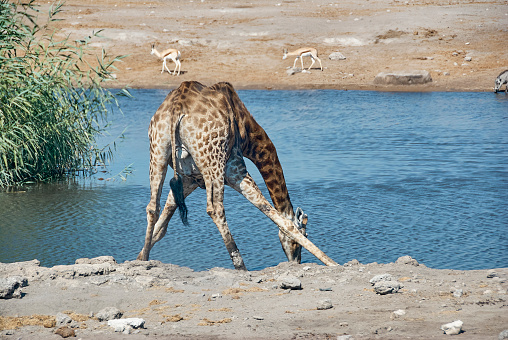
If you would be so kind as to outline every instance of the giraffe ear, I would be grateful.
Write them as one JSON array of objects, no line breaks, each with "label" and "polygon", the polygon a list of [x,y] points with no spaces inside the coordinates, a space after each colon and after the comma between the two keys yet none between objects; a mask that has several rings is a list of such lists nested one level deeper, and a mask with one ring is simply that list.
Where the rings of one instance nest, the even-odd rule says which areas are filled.
[{"label": "giraffe ear", "polygon": [[299,206],[296,210],[295,217],[297,222],[300,227],[301,228],[305,228],[307,224],[308,220],[308,215],[304,213],[302,209]]}]

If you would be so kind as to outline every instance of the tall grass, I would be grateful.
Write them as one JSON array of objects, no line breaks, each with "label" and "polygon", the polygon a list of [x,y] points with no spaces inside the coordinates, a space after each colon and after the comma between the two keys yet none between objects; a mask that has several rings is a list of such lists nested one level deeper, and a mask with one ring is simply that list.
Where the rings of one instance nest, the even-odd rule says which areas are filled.
[{"label": "tall grass", "polygon": [[7,0],[0,0],[0,187],[31,180],[39,181],[51,179],[72,171],[89,169],[111,158],[113,151],[111,147],[98,148],[96,137],[105,132],[108,124],[108,112],[113,108],[118,109],[117,95],[129,95],[125,90],[114,93],[104,88],[104,83],[113,80],[114,64],[125,56],[110,58],[103,49],[100,56],[93,55],[89,42],[97,33],[78,41],[72,41],[69,37],[59,38],[61,32],[51,26],[57,20],[56,16],[62,9],[62,3],[53,4],[48,13],[48,20],[44,25],[38,24],[39,7],[35,6],[34,1],[11,3]]}]

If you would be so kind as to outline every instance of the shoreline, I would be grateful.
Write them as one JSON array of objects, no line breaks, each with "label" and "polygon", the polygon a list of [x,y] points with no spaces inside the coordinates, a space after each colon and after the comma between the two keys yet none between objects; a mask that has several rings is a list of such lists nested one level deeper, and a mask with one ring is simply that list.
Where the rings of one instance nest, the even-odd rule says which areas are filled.
[{"label": "shoreline", "polygon": [[[118,264],[110,255],[91,259],[78,259],[74,265],[60,265],[49,268],[41,267],[37,260],[14,263],[0,263],[0,282],[18,280],[21,284],[12,292],[17,297],[0,300],[0,334],[3,339],[19,338],[28,339],[61,339],[55,332],[63,327],[82,339],[123,339],[128,335],[129,339],[220,339],[339,339],[342,335],[346,339],[449,339],[441,328],[445,324],[460,320],[463,324],[460,331],[460,339],[497,339],[498,335],[508,327],[508,267],[485,270],[463,270],[431,269],[406,255],[392,263],[382,264],[375,263],[365,264],[352,260],[342,266],[328,267],[314,263],[298,264],[284,263],[257,271],[246,272],[220,268],[196,272],[189,268],[155,261],[128,261]],[[117,319],[123,323],[132,318],[143,319],[144,326],[119,328],[108,324],[108,320]]]},{"label": "shoreline", "polygon": [[[317,90],[357,91],[378,92],[410,92],[414,93],[419,92],[423,93],[436,92],[465,93],[473,92],[478,93],[482,92],[495,94],[492,90],[488,90],[481,88],[456,88],[442,87],[429,85],[425,86],[411,85],[406,86],[402,85],[386,86],[364,85],[333,85],[327,84],[317,85],[313,84],[285,85],[263,84],[253,84],[231,83],[236,90],[256,90],[279,91],[294,91]],[[131,89],[156,89],[161,90],[165,89],[170,90],[176,89],[180,84],[148,86],[144,85],[110,84],[114,86],[105,86],[105,88],[114,89],[120,89],[124,88]],[[222,80],[217,81],[207,83],[200,81],[203,85],[210,86]],[[508,91],[503,91],[497,92],[501,95]]]}]

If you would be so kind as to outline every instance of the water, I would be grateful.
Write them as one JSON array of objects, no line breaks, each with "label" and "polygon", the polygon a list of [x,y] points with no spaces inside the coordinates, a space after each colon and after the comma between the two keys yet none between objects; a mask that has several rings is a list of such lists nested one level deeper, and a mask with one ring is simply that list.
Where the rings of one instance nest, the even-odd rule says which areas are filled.
[{"label": "water", "polygon": [[[508,266],[508,95],[488,93],[389,93],[353,91],[316,90],[312,91],[239,91],[240,98],[276,144],[294,207],[301,206],[309,216],[308,237],[339,264],[357,258],[361,263],[394,261],[400,256],[409,255],[433,268],[478,269]],[[26,185],[14,192],[0,192],[0,263],[39,259],[44,266],[73,263],[76,258],[112,255],[119,261],[133,260],[142,247],[146,225],[145,207],[149,200],[147,127],[149,120],[167,94],[164,90],[134,90],[135,100],[122,99],[124,116],[116,116],[113,126],[112,137],[127,127],[126,138],[119,144],[115,162],[110,167],[110,173],[99,173],[91,178],[71,180],[50,184]],[[233,268],[219,233],[206,212],[206,191],[198,189],[187,199],[191,228],[185,227],[176,217],[171,221],[166,237],[153,248],[150,258],[202,270],[218,266]],[[225,205],[229,225],[248,268],[252,270],[275,265],[286,260],[279,243],[275,225],[236,192],[227,187]],[[110,178],[131,163],[135,171],[128,179],[100,180]],[[268,198],[261,176],[252,164],[248,162],[249,170]],[[302,262],[317,262],[312,255],[304,250]]]}]

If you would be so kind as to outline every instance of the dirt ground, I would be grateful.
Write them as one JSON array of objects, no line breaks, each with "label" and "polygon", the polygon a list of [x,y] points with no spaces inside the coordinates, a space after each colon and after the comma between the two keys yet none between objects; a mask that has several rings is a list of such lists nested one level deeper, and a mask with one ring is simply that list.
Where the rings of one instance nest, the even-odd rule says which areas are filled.
[{"label": "dirt ground", "polygon": [[[94,41],[93,45],[99,52],[102,47],[111,55],[129,55],[118,66],[116,87],[127,85],[134,88],[175,88],[184,80],[196,80],[208,85],[221,81],[228,81],[237,88],[262,89],[297,89],[306,88],[423,91],[492,91],[496,76],[508,67],[507,41],[508,37],[508,1],[494,0],[345,0],[341,2],[325,0],[238,1],[186,0],[157,1],[117,0],[68,0],[58,18],[65,19],[57,24],[63,32],[77,39],[90,35],[92,31],[102,29],[103,38]],[[374,85],[373,80],[378,73],[426,69],[431,74],[433,81],[425,85],[400,87]],[[293,66],[294,56],[282,61],[283,48],[294,50],[303,47],[316,47],[325,70],[320,71],[317,62],[309,73],[286,74],[287,68]],[[173,77],[166,72],[161,75],[162,61],[150,53],[152,42],[159,51],[169,48],[181,50],[182,74]],[[329,54],[340,51],[346,60],[329,60]],[[305,67],[310,67],[310,58],[304,58]],[[45,1],[40,1],[44,8],[50,5]],[[172,71],[175,66],[171,61],[168,66]]]},{"label": "dirt ground", "polygon": [[[67,325],[78,339],[294,339],[449,339],[498,339],[498,335],[508,328],[508,269],[460,271],[430,269],[406,255],[391,264],[362,264],[355,260],[338,267],[328,267],[316,264],[304,264],[300,265],[285,263],[259,271],[246,272],[217,268],[201,272],[157,261],[135,261],[118,264],[110,257],[91,259],[81,259],[74,265],[44,268],[36,261],[8,264],[0,263],[0,278],[26,277],[28,285],[21,289],[21,298],[0,299],[0,336],[4,339],[61,339],[54,332],[62,326],[57,323],[61,313],[71,317]],[[122,319],[141,318],[145,321],[143,328],[129,330],[129,335],[117,331],[105,321],[98,321],[107,306],[115,308],[123,313]],[[462,331],[457,335],[445,335],[441,326],[459,320],[463,322]],[[384,295],[378,288],[385,284],[395,288]],[[386,274],[390,276],[373,285],[372,280]]]}]

